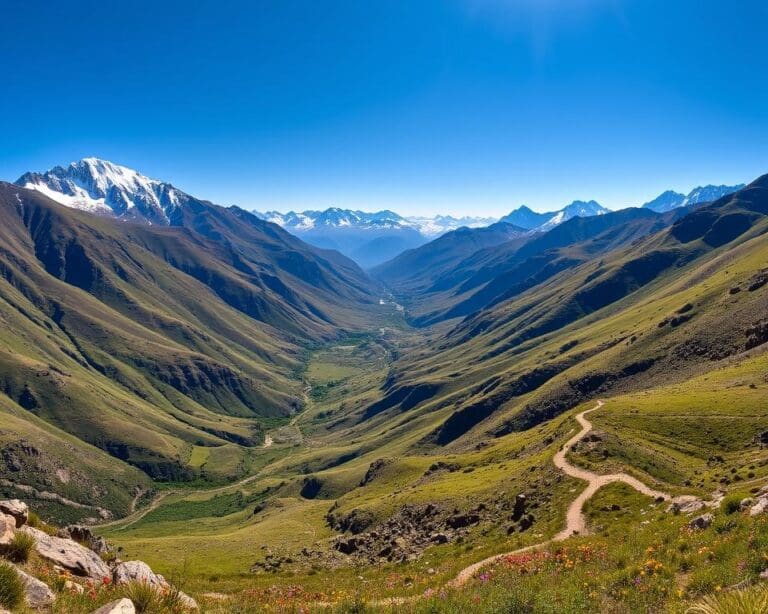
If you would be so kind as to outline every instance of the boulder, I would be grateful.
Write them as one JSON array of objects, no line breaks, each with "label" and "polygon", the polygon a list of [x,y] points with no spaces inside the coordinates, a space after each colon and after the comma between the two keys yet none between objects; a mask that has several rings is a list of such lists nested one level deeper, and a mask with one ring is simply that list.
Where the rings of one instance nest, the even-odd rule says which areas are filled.
[{"label": "boulder", "polygon": [[532,526],[535,521],[535,518],[533,514],[528,514],[521,519],[519,523],[519,529],[522,533],[527,530]]},{"label": "boulder", "polygon": [[116,601],[110,602],[97,610],[92,614],[135,614],[136,612],[135,608],[131,600],[126,598],[123,598]]},{"label": "boulder", "polygon": [[181,591],[178,591],[179,600],[183,607],[188,610],[198,610],[199,608],[198,604],[193,598],[186,594]]},{"label": "boulder", "polygon": [[756,516],[768,512],[768,497],[760,497],[755,504],[751,506],[750,511],[750,516]]},{"label": "boulder", "polygon": [[54,602],[55,596],[51,589],[43,582],[35,578],[16,568],[16,571],[24,586],[25,592],[25,598],[27,603],[31,608],[38,609],[45,608]]},{"label": "boulder", "polygon": [[0,545],[7,545],[11,543],[15,534],[16,524],[15,519],[11,516],[0,513]]},{"label": "boulder", "polygon": [[98,554],[104,554],[109,553],[111,549],[105,539],[94,535],[90,527],[82,525],[70,525],[59,531],[59,537],[68,538],[72,539],[84,545]]},{"label": "boulder", "polygon": [[13,517],[15,519],[17,528],[22,526],[27,523],[29,512],[27,504],[17,499],[0,501],[0,512]]},{"label": "boulder", "polygon": [[749,508],[754,504],[754,500],[750,497],[746,497],[740,501],[739,507],[740,511],[743,511]]},{"label": "boulder", "polygon": [[707,506],[702,500],[692,496],[682,496],[675,499],[668,509],[675,513],[684,513],[688,514],[696,512]]},{"label": "boulder", "polygon": [[518,494],[515,499],[511,520],[518,521],[522,518],[526,511],[526,505],[527,499],[525,494]]},{"label": "boulder", "polygon": [[711,524],[714,519],[713,515],[708,513],[696,517],[691,520],[689,524],[689,527],[696,530],[702,530],[708,528]]},{"label": "boulder", "polygon": [[141,561],[128,561],[118,564],[114,569],[112,574],[113,582],[117,585],[122,585],[134,582],[143,582],[156,587],[166,587],[169,585],[162,576],[155,574],[147,564]]},{"label": "boulder", "polygon": [[110,569],[104,561],[94,552],[69,539],[51,536],[37,529],[25,525],[21,530],[35,538],[36,542],[35,546],[39,555],[46,559],[67,569],[76,575],[85,576],[99,580],[111,577]]},{"label": "boulder", "polygon": [[480,520],[479,515],[470,513],[471,514],[458,514],[451,517],[447,519],[447,523],[451,528],[455,529],[467,527],[473,524],[477,524]]}]

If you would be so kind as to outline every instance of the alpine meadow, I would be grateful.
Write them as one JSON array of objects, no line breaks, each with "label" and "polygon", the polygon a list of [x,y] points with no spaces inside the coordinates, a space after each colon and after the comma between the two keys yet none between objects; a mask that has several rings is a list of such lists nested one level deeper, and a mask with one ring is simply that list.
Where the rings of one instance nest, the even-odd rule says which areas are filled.
[{"label": "alpine meadow", "polygon": [[372,3],[129,2],[116,6],[83,0],[61,6],[35,1],[5,10],[0,59],[5,75],[0,112],[5,145],[0,152],[0,613],[99,614],[263,613],[768,614],[768,110],[767,6],[757,2],[583,0],[466,0]]}]

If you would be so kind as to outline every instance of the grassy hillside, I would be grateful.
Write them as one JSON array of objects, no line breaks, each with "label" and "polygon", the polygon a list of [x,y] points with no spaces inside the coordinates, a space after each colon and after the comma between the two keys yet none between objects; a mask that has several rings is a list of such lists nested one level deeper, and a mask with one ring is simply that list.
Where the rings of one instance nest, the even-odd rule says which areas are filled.
[{"label": "grassy hillside", "polygon": [[[371,282],[352,262],[336,254],[320,251],[245,212],[191,200],[175,227],[155,227],[115,221],[62,207],[38,193],[0,183],[0,209],[4,222],[0,235],[0,318],[3,322],[0,355],[0,388],[4,404],[16,412],[18,425],[7,429],[9,441],[20,434],[22,421],[48,425],[88,443],[81,448],[87,458],[99,448],[116,459],[109,465],[97,454],[93,462],[104,466],[90,474],[99,487],[107,477],[119,485],[120,475],[130,475],[135,485],[147,486],[147,479],[127,466],[132,465],[156,480],[231,479],[249,472],[254,450],[263,444],[265,427],[290,418],[303,404],[303,385],[296,375],[303,368],[307,347],[368,327],[380,308]],[[15,483],[11,450],[0,457],[3,476]],[[104,507],[123,514],[132,488]],[[54,493],[67,493],[72,487],[55,481],[48,485]],[[54,463],[60,447],[45,446]],[[69,462],[61,448],[61,466]],[[90,500],[81,491],[77,502]]]}]

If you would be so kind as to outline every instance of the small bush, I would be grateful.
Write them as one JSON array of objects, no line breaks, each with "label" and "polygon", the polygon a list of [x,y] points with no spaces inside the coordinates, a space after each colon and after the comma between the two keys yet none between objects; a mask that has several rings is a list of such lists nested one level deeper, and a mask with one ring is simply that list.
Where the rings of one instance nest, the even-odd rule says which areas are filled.
[{"label": "small bush", "polygon": [[726,515],[730,515],[740,510],[740,505],[741,497],[732,495],[732,496],[727,497],[723,500],[721,505],[723,510]]},{"label": "small bush", "polygon": [[26,533],[18,531],[14,534],[13,539],[10,544],[3,546],[1,552],[3,557],[15,563],[23,563],[27,562],[36,542],[34,537]]},{"label": "small bush", "polygon": [[768,612],[768,590],[765,586],[741,591],[728,592],[706,596],[687,610],[688,614],[748,614]]},{"label": "small bush", "polygon": [[6,563],[0,563],[0,607],[12,610],[19,607],[24,602],[25,591],[23,583],[13,567]]},{"label": "small bush", "polygon": [[125,594],[133,603],[137,613],[142,614],[153,612],[157,612],[160,608],[160,596],[155,587],[146,582],[133,582],[125,586]]}]

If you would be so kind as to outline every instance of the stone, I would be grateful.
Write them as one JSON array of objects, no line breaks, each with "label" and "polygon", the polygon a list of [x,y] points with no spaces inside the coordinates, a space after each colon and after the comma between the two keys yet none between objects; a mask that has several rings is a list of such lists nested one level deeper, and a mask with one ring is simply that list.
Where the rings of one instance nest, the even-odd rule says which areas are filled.
[{"label": "stone", "polygon": [[71,540],[52,536],[32,527],[24,526],[21,530],[35,538],[35,547],[40,556],[67,569],[76,575],[85,576],[98,580],[111,577],[110,569],[104,561],[94,552]]},{"label": "stone", "polygon": [[13,517],[2,513],[0,513],[0,545],[9,545],[13,540],[17,523]]},{"label": "stone", "polygon": [[24,585],[26,602],[33,609],[45,608],[54,602],[55,596],[52,590],[43,582],[35,578],[16,568],[17,573]]},{"label": "stone", "polygon": [[755,516],[768,512],[768,497],[761,497],[750,509],[750,516]]},{"label": "stone", "polygon": [[430,537],[431,541],[437,544],[444,544],[448,542],[449,538],[447,534],[440,532],[442,533],[435,533]]},{"label": "stone", "polygon": [[166,587],[169,585],[162,576],[155,574],[147,564],[141,561],[127,561],[116,566],[112,574],[113,582],[117,585],[122,585],[134,582],[145,582],[152,586],[161,587]]},{"label": "stone", "polygon": [[480,519],[479,515],[475,514],[460,514],[448,518],[447,523],[452,529],[462,528],[478,523]]},{"label": "stone", "polygon": [[523,532],[530,528],[535,521],[535,517],[531,514],[527,514],[529,515],[523,517],[520,521],[519,526],[519,531]]},{"label": "stone", "polygon": [[525,494],[518,494],[515,499],[511,520],[517,522],[522,518],[526,511],[526,505],[527,499]]},{"label": "stone", "polygon": [[750,497],[746,497],[740,501],[739,508],[742,511],[746,510],[746,509],[751,507],[754,503],[754,499]]},{"label": "stone", "polygon": [[94,535],[90,527],[79,525],[70,525],[59,531],[59,537],[68,538],[72,539],[94,551],[98,554],[105,554],[112,551],[105,539]]},{"label": "stone", "polygon": [[13,517],[15,519],[17,528],[27,524],[29,512],[27,504],[18,499],[8,500],[0,501],[0,512]]},{"label": "stone", "polygon": [[711,524],[714,519],[713,515],[708,513],[696,517],[691,520],[689,524],[690,528],[698,530],[702,530],[708,528]]},{"label": "stone", "polygon": [[124,598],[108,603],[97,610],[92,614],[135,614],[136,612],[134,605],[130,599]]},{"label": "stone", "polygon": [[178,597],[180,602],[185,609],[190,610],[198,610],[199,608],[198,604],[193,598],[186,594],[181,591],[177,591]]}]

